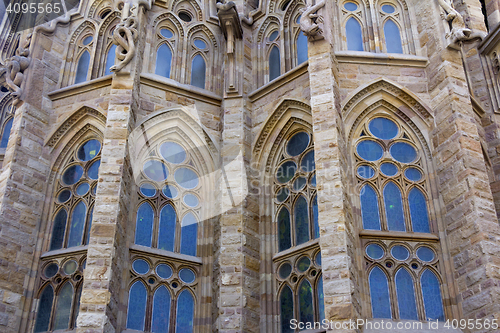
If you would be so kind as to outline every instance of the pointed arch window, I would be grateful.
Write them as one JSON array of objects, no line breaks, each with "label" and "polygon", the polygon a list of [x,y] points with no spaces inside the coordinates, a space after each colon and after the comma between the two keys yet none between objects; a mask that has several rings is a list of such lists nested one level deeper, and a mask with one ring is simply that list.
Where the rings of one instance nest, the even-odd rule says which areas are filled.
[{"label": "pointed arch window", "polygon": [[206,68],[206,64],[205,60],[202,55],[198,54],[196,55],[195,55],[192,61],[191,70],[191,85],[201,88],[205,89],[205,80]]},{"label": "pointed arch window", "polygon": [[387,53],[403,53],[402,43],[401,39],[400,30],[398,26],[392,19],[388,19],[384,24],[384,30],[383,28],[384,33],[386,49]]},{"label": "pointed arch window", "polygon": [[347,49],[353,51],[364,51],[363,42],[362,31],[361,26],[358,20],[352,17],[347,20],[345,27],[346,33]]},{"label": "pointed arch window", "polygon": [[385,47],[385,52],[390,53],[404,53],[403,42],[404,34],[403,34],[405,27],[405,22],[404,18],[406,13],[398,2],[394,1],[392,2],[382,2],[379,6],[379,13],[381,28],[381,34],[383,36]]},{"label": "pointed arch window", "polygon": [[14,116],[15,110],[11,102],[7,102],[1,111],[0,116],[0,149],[4,149],[7,148],[8,143],[11,132]]},{"label": "pointed arch window", "polygon": [[111,45],[109,48],[106,56],[105,71],[104,75],[108,75],[112,73],[111,68],[115,64],[116,50],[116,46],[115,44],[111,44]]},{"label": "pointed arch window", "polygon": [[275,79],[281,75],[281,60],[279,48],[277,46],[273,46],[269,54],[269,62],[268,60],[269,68],[269,81],[271,81]]},{"label": "pointed arch window", "polygon": [[87,81],[88,74],[89,70],[90,60],[90,54],[86,49],[80,56],[78,62],[76,70],[75,82],[74,83],[76,84],[81,83]]},{"label": "pointed arch window", "polygon": [[308,42],[307,38],[300,29],[296,40],[297,61],[297,64],[301,65],[300,64],[308,60]]},{"label": "pointed arch window", "polygon": [[158,44],[156,53],[155,74],[160,75],[167,78],[172,78],[173,55],[174,55],[175,46],[177,42],[177,35],[176,30],[169,26],[160,26],[157,30],[157,35]]}]

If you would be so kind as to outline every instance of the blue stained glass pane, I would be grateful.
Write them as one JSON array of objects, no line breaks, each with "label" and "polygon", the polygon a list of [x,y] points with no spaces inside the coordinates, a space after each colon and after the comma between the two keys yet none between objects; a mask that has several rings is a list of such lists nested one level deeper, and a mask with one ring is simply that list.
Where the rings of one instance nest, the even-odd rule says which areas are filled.
[{"label": "blue stained glass pane", "polygon": [[395,22],[390,19],[384,24],[384,33],[386,45],[387,53],[403,53],[402,45],[399,27],[397,26]]},{"label": "blue stained glass pane", "polygon": [[180,295],[177,302],[177,308],[176,329],[176,333],[188,333],[193,331],[194,304],[194,299],[190,292],[185,289]]},{"label": "blue stained glass pane", "polygon": [[382,258],[384,254],[384,251],[382,247],[376,244],[371,244],[366,247],[366,252],[369,257],[376,260]]},{"label": "blue stained glass pane", "polygon": [[299,295],[299,314],[300,322],[307,323],[307,322],[314,323],[313,301],[312,288],[309,282],[304,279],[299,287],[298,293]]},{"label": "blue stained glass pane", "polygon": [[288,210],[284,206],[280,211],[278,215],[278,224],[279,246],[279,251],[285,250],[291,247],[291,236],[290,219],[290,215]]},{"label": "blue stained glass pane", "polygon": [[196,256],[197,248],[197,219],[192,213],[188,213],[188,214],[184,216],[181,226],[181,238],[180,253],[193,256]]},{"label": "blue stained glass pane", "polygon": [[392,163],[387,163],[389,162],[381,164],[380,168],[383,174],[387,176],[393,176],[397,174],[398,170],[398,168]]},{"label": "blue stained glass pane", "polygon": [[292,269],[292,266],[288,263],[284,263],[284,264],[280,266],[279,271],[279,276],[283,279],[287,278],[291,273]]},{"label": "blue stained glass pane", "polygon": [[152,207],[149,203],[143,203],[139,208],[137,212],[135,240],[135,244],[144,246],[151,247],[152,243],[152,234],[154,214]]},{"label": "blue stained glass pane", "polygon": [[321,266],[321,252],[318,252],[315,258],[315,261],[317,265]]},{"label": "blue stained glass pane", "polygon": [[49,326],[54,295],[53,287],[49,284],[44,289],[39,298],[39,303],[34,332],[36,333],[40,332],[44,332],[49,330]]},{"label": "blue stained glass pane", "polygon": [[171,297],[169,292],[165,286],[160,286],[156,291],[154,295],[153,301],[152,320],[151,333],[168,333],[169,331],[170,310],[171,302]]},{"label": "blue stained glass pane", "polygon": [[269,41],[274,41],[278,36],[278,31],[273,31],[270,35],[269,37]]},{"label": "blue stained glass pane", "polygon": [[132,266],[135,272],[139,273],[140,274],[145,274],[149,272],[150,268],[150,266],[148,262],[142,259],[138,259],[133,262]]},{"label": "blue stained glass pane", "polygon": [[399,245],[392,247],[391,252],[392,256],[396,259],[402,261],[406,260],[409,256],[409,252],[406,247]]},{"label": "blue stained glass pane", "polygon": [[6,148],[8,143],[13,122],[13,118],[10,118],[5,124],[3,131],[2,136],[0,143],[0,148]]},{"label": "blue stained glass pane", "polygon": [[87,75],[89,67],[90,59],[90,55],[88,51],[84,51],[79,60],[78,63],[76,72],[75,83],[76,84],[87,81]]},{"label": "blue stained glass pane", "polygon": [[198,198],[195,195],[191,194],[186,194],[183,199],[184,203],[190,207],[194,207],[198,206],[199,202]]},{"label": "blue stained glass pane", "polygon": [[172,57],[172,52],[170,48],[167,44],[162,44],[158,49],[156,57],[156,63],[155,74],[160,75],[167,78],[170,78],[171,67]]},{"label": "blue stained glass pane", "polygon": [[301,64],[306,61],[308,60],[308,42],[307,37],[302,33],[304,32],[300,31],[296,42],[297,56],[297,64]]},{"label": "blue stained glass pane", "polygon": [[383,153],[383,149],[381,145],[374,141],[370,140],[364,140],[357,145],[357,152],[360,157],[368,161],[374,161],[378,160],[382,157]]},{"label": "blue stained glass pane", "polygon": [[365,185],[361,190],[360,194],[361,208],[362,218],[363,224],[363,228],[369,230],[381,230],[379,211],[378,200],[377,194],[371,186]]},{"label": "blue stained glass pane", "polygon": [[437,278],[434,273],[427,269],[424,272],[421,277],[421,282],[424,305],[425,310],[426,320],[436,320],[443,321],[445,320],[443,307],[439,280]]},{"label": "blue stained glass pane", "polygon": [[434,251],[428,247],[424,246],[421,246],[416,252],[416,253],[419,259],[426,262],[430,262],[434,260],[435,254],[434,256]]},{"label": "blue stained glass pane", "polygon": [[111,74],[112,73],[110,69],[115,63],[116,48],[116,44],[112,44],[108,51],[106,59],[105,75]]},{"label": "blue stained glass pane", "polygon": [[373,177],[375,173],[375,171],[371,166],[365,165],[360,165],[357,170],[357,174],[361,177],[365,179],[368,179]]},{"label": "blue stained glass pane", "polygon": [[317,291],[317,296],[319,308],[319,314],[320,322],[321,322],[325,319],[324,302],[323,283],[322,276],[320,276],[318,280],[317,288],[316,293]]},{"label": "blue stained glass pane", "polygon": [[193,58],[191,72],[191,85],[201,88],[205,89],[205,84],[206,66],[205,61],[202,56],[198,54]]},{"label": "blue stained glass pane", "polygon": [[166,38],[170,38],[173,37],[173,32],[171,30],[167,29],[161,29],[160,33],[161,33],[162,36]]},{"label": "blue stained glass pane", "polygon": [[279,166],[276,173],[277,180],[281,183],[285,183],[292,179],[297,169],[297,165],[292,161],[287,161]]},{"label": "blue stained glass pane", "polygon": [[88,170],[87,175],[88,173],[88,177],[95,180],[96,179],[98,179],[98,175],[101,161],[100,159],[92,163],[92,164]]},{"label": "blue stained glass pane", "polygon": [[155,196],[156,192],[156,188],[151,184],[149,183],[145,183],[140,186],[140,191],[144,196],[151,197]]},{"label": "blue stained glass pane", "polygon": [[82,245],[83,234],[85,223],[86,215],[87,217],[86,211],[87,211],[85,203],[81,200],[75,207],[73,211],[69,231],[68,244],[67,248]]},{"label": "blue stained glass pane", "polygon": [[422,192],[417,188],[413,188],[408,195],[408,199],[412,224],[413,232],[422,232],[429,233],[430,231],[428,216],[427,206],[426,199]]},{"label": "blue stained glass pane", "polygon": [[59,193],[58,197],[58,201],[61,203],[68,201],[71,196],[71,191],[67,190],[63,190],[63,191]]},{"label": "blue stained glass pane", "polygon": [[344,4],[344,8],[350,11],[356,11],[354,10],[358,9],[358,7],[355,3],[351,2],[347,2]]},{"label": "blue stained glass pane", "polygon": [[383,194],[384,196],[385,211],[388,225],[388,229],[392,231],[406,231],[405,225],[401,193],[399,189],[393,182],[389,182],[384,188]]},{"label": "blue stained glass pane", "polygon": [[78,158],[82,161],[88,161],[95,157],[99,152],[101,148],[101,143],[97,140],[89,140],[80,147],[77,153]]},{"label": "blue stained glass pane", "polygon": [[66,227],[67,217],[67,213],[65,209],[61,209],[57,214],[54,219],[54,223],[53,225],[51,242],[50,246],[50,250],[56,250],[62,248]]},{"label": "blue stained glass pane", "polygon": [[319,227],[318,209],[317,196],[314,196],[313,200],[312,201],[312,211],[313,215],[314,231],[314,238],[319,238],[320,234]]},{"label": "blue stained glass pane", "polygon": [[370,294],[372,310],[372,314],[373,318],[392,318],[391,311],[388,283],[386,275],[382,271],[379,267],[374,267],[370,273],[369,278]]},{"label": "blue stained glass pane", "polygon": [[269,58],[269,81],[271,81],[275,79],[281,75],[280,60],[280,53],[279,49],[275,46],[273,46],[270,53]]},{"label": "blue stained glass pane", "polygon": [[82,43],[84,44],[82,45],[87,45],[92,41],[93,37],[91,36],[86,36],[88,37],[84,38]]},{"label": "blue stained glass pane", "polygon": [[174,142],[164,142],[160,147],[160,153],[165,160],[171,163],[177,164],[181,163],[185,160],[187,155],[186,152],[183,147],[178,144]]},{"label": "blue stained glass pane", "polygon": [[363,43],[363,39],[361,27],[360,23],[353,16],[347,20],[346,25],[346,31],[347,49],[354,51],[364,51]]},{"label": "blue stained glass pane", "polygon": [[305,186],[307,182],[307,179],[303,177],[299,177],[294,181],[293,185],[293,189],[296,191],[299,191],[303,189]]},{"label": "blue stained glass pane", "polygon": [[174,177],[178,184],[183,187],[187,189],[192,189],[198,186],[199,180],[199,179],[196,173],[190,169],[186,168],[180,168],[175,171],[175,173]]},{"label": "blue stained glass pane", "polygon": [[416,149],[409,144],[404,142],[398,142],[394,144],[390,147],[390,152],[393,158],[402,163],[409,163],[415,160],[417,156]]},{"label": "blue stained glass pane", "polygon": [[185,268],[183,269],[181,269],[179,273],[179,276],[182,281],[186,283],[191,283],[195,281],[195,274],[191,269]]},{"label": "blue stained glass pane", "polygon": [[71,313],[71,309],[73,298],[73,288],[72,284],[68,280],[63,286],[60,290],[57,297],[57,302],[54,319],[54,325],[53,329],[56,330],[64,329],[68,329],[69,327]]},{"label": "blue stained glass pane", "polygon": [[83,168],[79,165],[74,165],[68,168],[67,168],[62,177],[63,182],[67,185],[72,185],[79,181],[83,174]]},{"label": "blue stained glass pane", "polygon": [[389,14],[394,12],[395,11],[395,7],[391,5],[386,4],[382,6],[382,10],[386,13],[390,13]]},{"label": "blue stained glass pane", "polygon": [[421,179],[422,175],[422,174],[418,169],[414,168],[407,168],[404,173],[407,179],[408,179],[412,181],[418,181]]},{"label": "blue stained glass pane", "polygon": [[158,248],[163,250],[174,251],[174,250],[176,223],[177,216],[174,208],[169,204],[163,207],[160,213],[159,229],[158,240]]},{"label": "blue stained glass pane", "polygon": [[59,270],[59,266],[55,263],[51,263],[44,269],[44,273],[45,277],[50,278],[54,276]]},{"label": "blue stained glass pane", "polygon": [[305,172],[310,172],[315,170],[314,150],[312,150],[307,153],[306,153],[301,162],[301,169]]},{"label": "blue stained glass pane", "polygon": [[398,131],[398,126],[393,121],[382,117],[371,120],[369,124],[369,128],[372,134],[376,137],[385,140],[392,139],[397,135]]},{"label": "blue stained glass pane", "polygon": [[197,48],[201,49],[205,49],[207,46],[205,42],[199,39],[195,39],[197,40],[194,40],[194,44]]},{"label": "blue stained glass pane", "polygon": [[308,209],[306,199],[302,196],[300,196],[295,203],[294,210],[295,230],[296,246],[306,242],[310,240],[309,233],[309,220]]},{"label": "blue stained glass pane", "polygon": [[178,192],[177,188],[171,185],[165,185],[165,186],[162,190],[163,194],[167,197],[169,198],[173,198],[177,197],[178,193]]},{"label": "blue stained glass pane", "polygon": [[85,243],[83,244],[88,244],[89,242],[91,228],[92,224],[93,214],[94,207],[93,205],[89,212],[88,217],[88,219],[86,233]]},{"label": "blue stained glass pane", "polygon": [[280,203],[281,202],[285,201],[288,197],[290,192],[288,188],[287,187],[283,187],[279,189],[277,193],[277,199]]},{"label": "blue stained glass pane", "polygon": [[414,289],[414,283],[412,278],[410,274],[402,267],[396,274],[395,278],[397,298],[398,302],[400,320],[401,319],[418,320]]},{"label": "blue stained glass pane", "polygon": [[144,330],[144,326],[146,310],[147,294],[146,288],[141,282],[137,281],[132,286],[130,289],[129,295],[127,315],[127,328],[142,331]]},{"label": "blue stained glass pane", "polygon": [[155,160],[150,160],[146,162],[145,161],[143,168],[145,175],[149,178],[153,180],[158,182],[163,181],[168,177],[168,170],[165,164],[159,161]]},{"label": "blue stained glass pane", "polygon": [[287,144],[287,150],[288,154],[292,156],[296,156],[302,153],[307,147],[309,143],[309,135],[304,132],[300,132],[292,136]]},{"label": "blue stained glass pane", "polygon": [[281,333],[292,333],[295,331],[291,328],[290,321],[294,318],[293,299],[293,295],[291,289],[286,285],[281,292],[280,299],[281,324]]},{"label": "blue stained glass pane", "polygon": [[171,277],[173,273],[172,268],[169,266],[165,264],[159,264],[156,268],[156,272],[159,277],[165,279],[167,279]]},{"label": "blue stained glass pane", "polygon": [[83,183],[79,185],[78,186],[76,190],[76,194],[80,196],[82,196],[86,194],[90,188],[90,185],[87,183]]}]

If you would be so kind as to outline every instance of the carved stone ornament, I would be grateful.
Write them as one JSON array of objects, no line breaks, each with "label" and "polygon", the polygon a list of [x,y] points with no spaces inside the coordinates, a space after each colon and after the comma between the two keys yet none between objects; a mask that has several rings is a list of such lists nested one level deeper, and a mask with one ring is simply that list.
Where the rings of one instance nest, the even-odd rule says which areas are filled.
[{"label": "carved stone ornament", "polygon": [[445,36],[448,41],[448,47],[459,50],[461,42],[468,41],[472,40],[477,38],[482,40],[485,36],[485,34],[481,32],[474,32],[466,26],[465,22],[461,14],[453,8],[452,0],[437,0],[439,4],[445,12],[441,14],[442,18],[450,23],[451,31]]},{"label": "carved stone ornament", "polygon": [[123,6],[122,13],[121,22],[118,24],[113,32],[113,43],[117,45],[116,52],[116,56],[119,62],[110,68],[112,72],[118,72],[124,68],[131,60],[134,56],[136,51],[136,42],[138,38],[138,14],[141,6],[148,10],[150,10],[154,3],[154,0],[125,0],[118,3],[119,6]]},{"label": "carved stone ornament", "polygon": [[310,41],[318,40],[325,38],[322,34],[323,32],[322,28],[323,18],[316,12],[320,9],[325,6],[325,0],[321,0],[313,5],[308,3],[307,7],[301,11],[300,28]]},{"label": "carved stone ornament", "polygon": [[32,34],[30,32],[26,38],[20,45],[16,51],[15,55],[5,60],[5,65],[0,70],[0,76],[5,76],[5,82],[12,92],[13,97],[14,95],[13,105],[17,106],[21,103],[20,97],[23,91],[21,87],[24,81],[25,77],[24,73],[29,66],[30,62],[29,55],[29,49],[31,41]]}]

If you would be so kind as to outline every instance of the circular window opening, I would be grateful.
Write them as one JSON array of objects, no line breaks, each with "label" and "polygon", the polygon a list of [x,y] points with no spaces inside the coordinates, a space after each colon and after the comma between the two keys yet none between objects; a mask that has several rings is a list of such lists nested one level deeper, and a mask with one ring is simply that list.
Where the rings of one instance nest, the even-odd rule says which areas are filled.
[{"label": "circular window opening", "polygon": [[87,45],[91,43],[93,39],[93,37],[92,36],[88,36],[84,38],[82,43],[84,44],[82,45]]},{"label": "circular window opening", "polygon": [[101,19],[103,19],[111,13],[111,10],[108,9],[108,10],[103,11],[100,16]]},{"label": "circular window opening", "polygon": [[74,273],[78,267],[77,263],[75,260],[71,260],[67,262],[66,262],[63,267],[63,270],[65,274],[70,275]]},{"label": "circular window opening", "polygon": [[344,8],[349,11],[354,11],[358,9],[358,8],[357,4],[356,4],[352,2],[347,2],[344,4]]},{"label": "circular window opening", "polygon": [[7,92],[10,90],[4,86],[3,85],[0,89],[2,92]]},{"label": "circular window opening", "polygon": [[59,266],[55,263],[52,263],[45,267],[44,273],[45,277],[50,278],[54,276],[58,271],[59,270]]},{"label": "circular window opening", "polygon": [[183,11],[178,13],[180,19],[185,22],[190,22],[192,20],[192,16],[187,12]]},{"label": "circular window opening", "polygon": [[382,10],[386,13],[390,14],[395,12],[395,7],[391,5],[387,4],[386,4],[382,6]]}]

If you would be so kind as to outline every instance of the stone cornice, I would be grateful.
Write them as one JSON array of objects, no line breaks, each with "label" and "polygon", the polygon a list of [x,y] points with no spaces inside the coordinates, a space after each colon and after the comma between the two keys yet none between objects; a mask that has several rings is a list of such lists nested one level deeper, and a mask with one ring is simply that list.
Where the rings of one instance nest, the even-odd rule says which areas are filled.
[{"label": "stone cornice", "polygon": [[500,25],[496,25],[498,26],[486,36],[483,40],[478,46],[479,52],[484,55],[487,54],[493,50],[500,42]]},{"label": "stone cornice", "polygon": [[53,101],[69,97],[75,95],[77,95],[104,87],[109,86],[111,87],[112,76],[111,74],[99,78],[77,84],[65,87],[48,93],[48,97]]},{"label": "stone cornice", "polygon": [[165,257],[169,257],[175,260],[180,261],[187,264],[197,264],[201,265],[203,262],[201,258],[173,252],[164,250],[132,244],[130,246],[130,252],[137,254],[141,254],[151,256],[156,256],[161,259],[164,259]]},{"label": "stone cornice", "polygon": [[395,231],[389,231],[367,230],[361,230],[359,234],[360,238],[371,238],[384,239],[388,239],[412,241],[423,241],[438,242],[440,237],[436,234],[430,233],[414,233]]},{"label": "stone cornice", "polygon": [[411,67],[416,67],[425,68],[428,63],[428,58],[414,55],[378,53],[366,52],[353,51],[338,51],[335,53],[338,63],[352,63],[374,65],[387,65]]},{"label": "stone cornice", "polygon": [[307,61],[287,72],[265,85],[250,93],[248,96],[249,99],[252,103],[261,98],[299,77],[304,74],[308,72],[308,63]]}]

